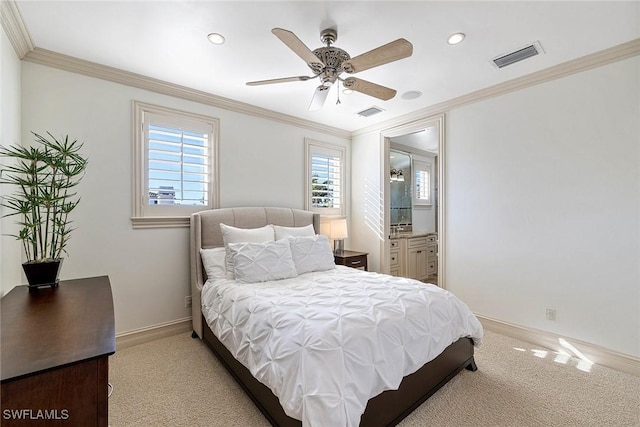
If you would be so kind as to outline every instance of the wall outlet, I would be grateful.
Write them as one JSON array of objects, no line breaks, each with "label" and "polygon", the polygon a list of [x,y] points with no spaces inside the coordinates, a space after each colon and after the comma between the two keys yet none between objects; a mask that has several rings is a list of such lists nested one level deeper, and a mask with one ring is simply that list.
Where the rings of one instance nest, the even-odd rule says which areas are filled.
[{"label": "wall outlet", "polygon": [[185,296],[185,298],[184,302],[185,308],[190,308],[192,304],[192,297],[190,296]]},{"label": "wall outlet", "polygon": [[556,310],[551,308],[547,308],[546,311],[546,319],[549,320],[555,320],[556,318]]}]

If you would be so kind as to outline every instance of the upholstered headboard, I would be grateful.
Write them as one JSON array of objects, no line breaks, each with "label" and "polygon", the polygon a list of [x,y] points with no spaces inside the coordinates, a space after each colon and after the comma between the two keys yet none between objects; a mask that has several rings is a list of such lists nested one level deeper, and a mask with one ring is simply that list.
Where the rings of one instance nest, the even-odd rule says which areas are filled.
[{"label": "upholstered headboard", "polygon": [[202,339],[201,289],[206,279],[202,264],[200,253],[201,248],[209,248],[220,247],[224,245],[220,228],[220,223],[240,228],[256,228],[270,224],[293,227],[298,227],[313,224],[316,233],[320,233],[320,215],[303,210],[277,207],[240,207],[236,208],[226,208],[202,211],[191,215],[190,243],[191,279],[192,307],[192,318],[193,330]]}]

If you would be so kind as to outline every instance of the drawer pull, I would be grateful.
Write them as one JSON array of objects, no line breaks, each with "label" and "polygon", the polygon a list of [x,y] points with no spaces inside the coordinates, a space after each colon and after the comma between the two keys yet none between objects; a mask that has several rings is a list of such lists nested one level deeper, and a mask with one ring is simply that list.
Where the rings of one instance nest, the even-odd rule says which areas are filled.
[{"label": "drawer pull", "polygon": [[361,263],[360,259],[359,261],[351,261],[352,266],[353,265],[359,264]]}]

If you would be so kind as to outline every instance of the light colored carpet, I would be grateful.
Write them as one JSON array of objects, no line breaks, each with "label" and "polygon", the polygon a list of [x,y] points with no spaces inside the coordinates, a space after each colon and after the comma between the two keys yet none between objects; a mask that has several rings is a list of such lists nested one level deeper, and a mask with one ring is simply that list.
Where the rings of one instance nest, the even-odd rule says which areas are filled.
[{"label": "light colored carpet", "polygon": [[[640,378],[565,356],[486,330],[484,344],[476,349],[476,361],[479,369],[475,372],[463,371],[429,399],[401,423],[400,427],[449,426],[525,427],[530,426],[640,426]],[[192,339],[188,332],[118,351],[110,360],[110,381],[115,388],[109,401],[110,427],[133,426],[209,426],[268,427],[269,423],[206,346],[198,339]]]}]

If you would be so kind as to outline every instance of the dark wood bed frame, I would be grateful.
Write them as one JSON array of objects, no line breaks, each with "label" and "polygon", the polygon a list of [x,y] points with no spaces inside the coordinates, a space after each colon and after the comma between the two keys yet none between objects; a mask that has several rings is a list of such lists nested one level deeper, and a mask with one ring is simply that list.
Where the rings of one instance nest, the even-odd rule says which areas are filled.
[{"label": "dark wood bed frame", "polygon": [[[473,342],[470,338],[461,338],[446,348],[441,354],[414,373],[404,377],[398,389],[385,391],[369,400],[360,423],[360,427],[372,427],[395,426],[462,370],[476,371]],[[282,427],[300,427],[302,422],[286,415],[277,398],[268,387],[256,380],[247,368],[236,360],[210,329],[198,307],[200,303],[199,287],[204,281],[199,251],[200,247],[219,247],[221,238],[218,231],[207,231],[207,239],[201,238],[205,227],[211,227],[210,214],[201,213],[192,215],[191,232],[192,245],[191,252],[193,297],[194,301],[193,321],[194,327],[193,338],[200,336],[226,368],[241,386],[272,425]],[[228,208],[218,210],[214,218],[224,217],[227,224],[247,228],[255,227],[271,223],[289,226],[298,226],[312,223],[319,230],[319,216],[314,215],[312,220],[309,212],[285,208]],[[246,212],[251,213],[250,219],[243,219],[240,215]],[[212,237],[208,235],[218,233]]]},{"label": "dark wood bed frame", "polygon": [[[364,413],[361,418],[360,427],[374,427],[395,426],[463,369],[477,371],[473,355],[474,350],[471,338],[462,338],[449,346],[436,358],[426,364],[413,374],[404,377],[398,390],[387,390],[369,400]],[[221,362],[241,386],[272,425],[280,427],[301,427],[301,422],[286,415],[277,398],[268,387],[256,380],[247,368],[234,358],[228,350],[216,337],[203,319],[203,340],[211,349]]]}]

